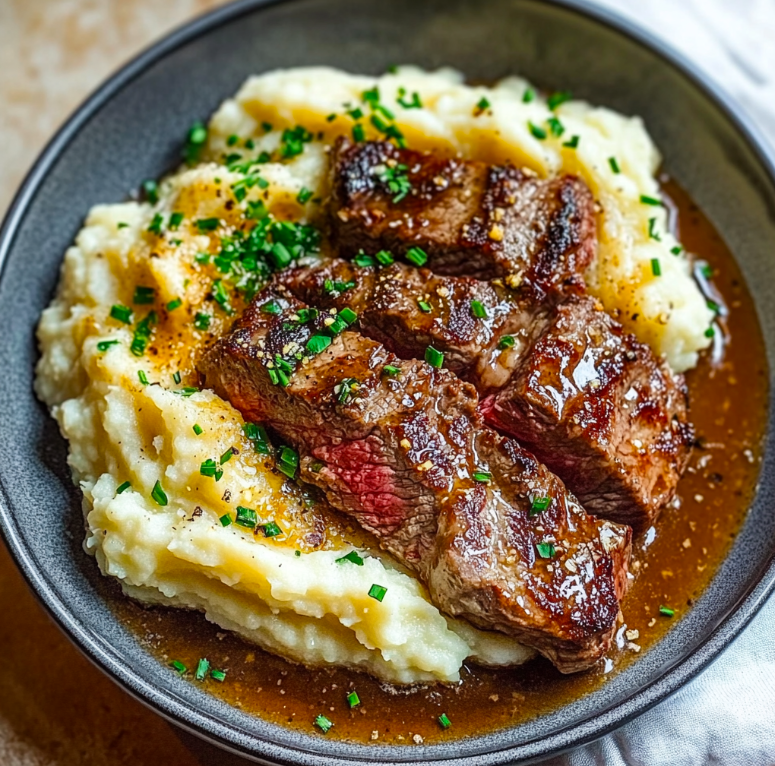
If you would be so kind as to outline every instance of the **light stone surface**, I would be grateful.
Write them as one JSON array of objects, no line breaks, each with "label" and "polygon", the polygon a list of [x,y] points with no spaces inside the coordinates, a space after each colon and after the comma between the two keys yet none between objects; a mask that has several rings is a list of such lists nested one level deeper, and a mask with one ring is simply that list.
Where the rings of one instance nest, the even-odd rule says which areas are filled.
[{"label": "light stone surface", "polygon": [[[126,695],[86,661],[58,631],[34,599],[0,543],[0,613],[9,617],[0,621],[0,763],[4,766],[152,766],[156,764],[236,766],[245,762],[184,735]],[[211,0],[0,0],[0,211],[4,211],[29,166],[53,131],[91,90],[132,55],[176,25],[219,3]],[[775,759],[775,603],[771,600],[736,643],[703,675],[671,699],[601,742],[551,762],[552,766],[702,766],[711,762],[720,766],[771,766]],[[676,46],[723,84],[775,142],[775,0],[597,0],[644,24]]]}]

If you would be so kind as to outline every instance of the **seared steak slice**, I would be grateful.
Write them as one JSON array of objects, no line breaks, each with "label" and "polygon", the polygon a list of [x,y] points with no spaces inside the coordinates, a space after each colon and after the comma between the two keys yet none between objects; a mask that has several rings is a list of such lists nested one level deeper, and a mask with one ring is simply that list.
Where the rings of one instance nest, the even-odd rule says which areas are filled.
[{"label": "seared steak slice", "polygon": [[426,583],[436,604],[449,614],[461,615],[480,626],[506,632],[543,653],[565,673],[587,668],[600,658],[610,645],[625,584],[630,545],[629,529],[589,517],[556,477],[516,444],[479,425],[476,391],[449,372],[417,360],[399,360],[380,344],[345,329],[326,347],[310,339],[331,331],[330,313],[314,314],[280,288],[260,293],[232,331],[212,348],[199,366],[207,384],[228,400],[249,420],[266,422],[300,452],[300,478],[321,488],[333,506],[353,517]]},{"label": "seared steak slice", "polygon": [[[507,383],[524,348],[543,329],[548,309],[520,299],[508,288],[467,277],[447,277],[435,275],[429,271],[395,263],[382,268],[356,266],[347,261],[335,259],[316,266],[282,271],[275,279],[303,301],[326,308],[351,308],[358,313],[360,332],[384,344],[400,358],[423,358],[429,345],[444,354],[444,366],[475,385],[481,395],[500,388]],[[509,336],[512,345],[502,344],[503,336]]]},{"label": "seared steak slice", "polygon": [[[572,297],[558,308],[517,299],[509,289],[469,278],[433,276],[430,272],[396,264],[383,269],[359,268],[337,259],[321,266],[284,272],[278,278],[300,298],[326,306],[358,308],[361,332],[376,339],[402,358],[422,357],[429,344],[445,354],[445,365],[474,384],[483,397],[482,410],[489,425],[517,438],[563,479],[589,512],[642,529],[651,524],[674,493],[689,456],[693,433],[688,417],[685,383],[645,346],[626,333],[589,297]],[[471,301],[478,300],[485,318],[474,317]],[[514,338],[514,345],[502,348],[504,335]],[[326,290],[326,285],[348,286],[347,290]]]},{"label": "seared steak slice", "polygon": [[687,390],[682,376],[676,375],[645,346],[628,333],[591,298],[572,299],[557,308],[554,320],[522,359],[508,386],[481,403],[487,423],[517,438],[563,479],[589,512],[642,529],[653,523],[662,507],[673,497],[678,481],[686,466],[693,440],[693,429],[688,419]]},{"label": "seared steak slice", "polygon": [[332,226],[335,244],[343,255],[353,256],[362,249],[369,254],[385,248],[401,256],[414,247],[420,247],[429,257],[428,265],[435,273],[473,276],[485,278],[514,274],[523,282],[524,290],[537,293],[573,291],[583,285],[582,273],[594,257],[596,246],[596,222],[593,197],[583,181],[571,175],[546,180],[509,165],[500,167],[397,148],[389,142],[365,142],[354,144],[342,137],[334,147],[332,169]]}]

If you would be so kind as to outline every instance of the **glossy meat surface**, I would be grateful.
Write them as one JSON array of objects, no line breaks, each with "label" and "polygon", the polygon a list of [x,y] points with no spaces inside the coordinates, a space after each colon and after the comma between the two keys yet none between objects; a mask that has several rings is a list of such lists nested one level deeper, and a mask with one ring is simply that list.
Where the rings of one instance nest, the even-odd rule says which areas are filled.
[{"label": "glossy meat surface", "polygon": [[[463,616],[481,627],[502,631],[537,649],[567,673],[593,665],[609,647],[626,584],[631,530],[587,515],[559,479],[515,443],[480,424],[475,389],[449,372],[417,360],[399,360],[379,343],[344,329],[317,355],[306,352],[310,337],[327,333],[329,313],[303,314],[307,307],[277,286],[259,295],[232,331],[212,348],[199,367],[207,385],[229,400],[249,420],[267,423],[300,452],[300,478],[319,487],[333,506],[353,517],[425,582],[435,603],[449,614]],[[277,369],[292,368],[285,385],[273,382]],[[269,304],[280,314],[261,310]]]},{"label": "glossy meat surface", "polygon": [[557,308],[551,324],[523,357],[508,386],[483,402],[482,409],[488,423],[522,442],[563,479],[588,511],[642,530],[653,523],[662,507],[672,499],[679,479],[687,463],[695,434],[688,418],[687,390],[682,376],[673,374],[669,367],[602,310],[592,297],[572,299]]},{"label": "glossy meat surface", "polygon": [[[527,171],[510,166],[500,167],[400,149],[387,142],[352,143],[343,138],[336,143],[332,161],[332,202],[331,219],[335,245],[343,256],[352,256],[362,250],[370,254],[385,248],[400,257],[413,247],[420,247],[429,255],[428,266],[436,273],[488,278],[512,274],[522,282],[524,291],[537,295],[555,292],[574,292],[583,287],[582,273],[594,256],[596,245],[596,223],[593,197],[583,181],[571,175],[544,180]],[[396,193],[396,176],[405,181],[403,190]]]},{"label": "glossy meat surface", "polygon": [[[501,285],[466,277],[437,276],[429,270],[396,263],[383,267],[358,267],[345,260],[336,259],[311,267],[290,269],[280,273],[276,280],[303,301],[327,308],[352,308],[357,312],[360,332],[382,343],[401,358],[423,358],[429,345],[444,354],[444,366],[475,385],[480,395],[499,389],[507,383],[522,353],[546,322],[547,309],[520,298],[518,293]],[[514,343],[507,346],[501,342],[507,335]]]},{"label": "glossy meat surface", "polygon": [[[592,298],[572,296],[558,307],[546,301],[538,305],[503,286],[463,277],[439,277],[424,269],[395,264],[382,268],[360,268],[338,259],[316,267],[287,271],[277,278],[300,298],[339,308],[349,305],[358,310],[361,332],[380,341],[401,358],[422,358],[429,344],[444,353],[444,365],[475,385],[483,399],[482,410],[489,424],[525,444],[567,484],[588,511],[641,530],[654,522],[662,507],[671,500],[689,456],[693,433],[688,414],[684,381],[608,316]],[[348,286],[348,290],[326,290],[326,285]],[[480,318],[473,314],[472,300],[479,303]],[[505,335],[513,339],[513,346],[501,343]]]}]

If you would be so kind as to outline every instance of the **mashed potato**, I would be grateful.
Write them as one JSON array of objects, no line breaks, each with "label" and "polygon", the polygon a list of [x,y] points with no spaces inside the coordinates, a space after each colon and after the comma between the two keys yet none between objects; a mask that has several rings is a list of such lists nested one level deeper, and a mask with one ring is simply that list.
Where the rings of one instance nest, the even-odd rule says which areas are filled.
[{"label": "mashed potato", "polygon": [[[444,617],[430,602],[424,588],[369,540],[291,482],[275,464],[270,445],[226,401],[196,387],[195,364],[209,343],[225,330],[250,296],[251,276],[224,258],[249,217],[282,223],[308,250],[327,190],[327,142],[352,128],[362,92],[377,83],[409,145],[495,161],[509,159],[543,173],[580,172],[601,204],[599,256],[587,277],[606,307],[680,370],[694,365],[711,316],[691,278],[687,258],[667,231],[665,209],[640,200],[660,193],[653,175],[660,158],[639,120],[577,102],[565,102],[555,110],[565,129],[561,137],[536,138],[552,115],[543,99],[525,100],[526,83],[512,78],[491,89],[466,87],[454,73],[429,74],[409,69],[374,80],[325,69],[279,71],[252,79],[213,116],[206,144],[195,141],[196,161],[161,182],[153,201],[96,206],[65,257],[58,294],[41,319],[38,334],[42,353],[35,384],[70,443],[70,466],[83,491],[87,530],[86,547],[105,574],[118,578],[127,594],[143,601],[200,610],[212,621],[269,650],[303,663],[347,665],[396,683],[456,680],[467,656],[488,665],[522,663],[533,654],[511,640]],[[382,602],[368,596],[374,583],[388,589]],[[651,263],[661,263],[661,277],[654,275]],[[392,103],[402,88],[404,105]],[[475,107],[484,95],[490,107]],[[564,145],[578,135],[575,148]]]}]

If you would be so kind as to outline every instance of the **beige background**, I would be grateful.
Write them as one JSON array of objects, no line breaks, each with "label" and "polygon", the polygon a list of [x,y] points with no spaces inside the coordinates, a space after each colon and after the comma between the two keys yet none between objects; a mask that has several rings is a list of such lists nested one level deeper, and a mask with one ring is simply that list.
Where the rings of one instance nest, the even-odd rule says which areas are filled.
[{"label": "beige background", "polygon": [[[91,665],[72,647],[36,602],[16,570],[4,546],[0,543],[0,682],[0,766],[182,766],[212,764],[227,766],[240,762],[181,733],[125,694]],[[145,46],[185,20],[218,4],[213,0],[0,0],[0,213],[4,212],[26,171],[45,142],[66,117],[101,80]]]}]

